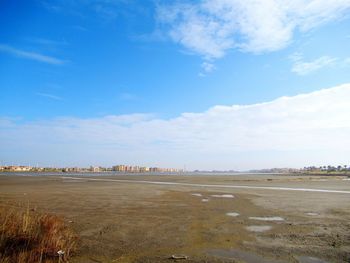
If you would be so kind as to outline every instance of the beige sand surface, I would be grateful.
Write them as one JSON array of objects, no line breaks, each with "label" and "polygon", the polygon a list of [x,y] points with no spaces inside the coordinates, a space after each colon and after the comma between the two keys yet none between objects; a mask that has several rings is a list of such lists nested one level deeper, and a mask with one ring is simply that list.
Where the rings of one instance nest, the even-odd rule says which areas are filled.
[{"label": "beige sand surface", "polygon": [[[181,176],[177,175],[147,176],[102,176],[86,177],[82,180],[71,179],[60,176],[11,176],[0,175],[0,206],[19,206],[28,203],[38,211],[54,213],[64,216],[80,236],[79,249],[72,262],[173,262],[168,258],[175,254],[183,254],[189,256],[188,262],[307,262],[312,256],[327,262],[350,262],[350,182],[340,177],[333,178],[317,177],[298,177],[274,175],[207,176]],[[203,185],[222,185],[318,189],[343,191],[348,193],[311,192],[270,189],[228,188],[209,186],[198,186]],[[117,180],[176,182],[193,185],[153,184],[138,182],[121,182]],[[285,220],[271,221],[253,220],[248,217],[280,217]],[[252,226],[271,226],[270,230],[258,232],[249,230]],[[238,217],[226,216],[233,211],[239,213]],[[233,198],[218,197],[223,195],[233,195]],[[90,178],[96,178],[102,181],[94,181]],[[208,202],[201,201],[208,198]]]}]

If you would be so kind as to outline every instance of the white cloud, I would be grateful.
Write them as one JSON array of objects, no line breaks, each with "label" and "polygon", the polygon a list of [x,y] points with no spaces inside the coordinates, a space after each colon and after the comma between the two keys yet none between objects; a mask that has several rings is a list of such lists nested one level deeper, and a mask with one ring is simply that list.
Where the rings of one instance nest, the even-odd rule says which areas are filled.
[{"label": "white cloud", "polygon": [[4,118],[0,123],[0,160],[11,162],[26,161],[52,163],[55,159],[57,165],[68,164],[88,165],[94,163],[109,165],[121,162],[140,164],[182,167],[185,162],[189,168],[215,169],[237,169],[260,168],[279,166],[301,166],[314,164],[347,163],[350,152],[350,105],[348,101],[350,94],[350,83],[336,87],[290,97],[282,97],[270,102],[250,105],[215,106],[202,113],[184,113],[177,117],[169,120],[156,118],[152,115],[136,114],[87,119],[75,118],[58,118],[51,120],[22,122]]},{"label": "white cloud", "polygon": [[119,96],[120,100],[127,101],[135,101],[139,99],[136,95],[131,93],[125,92],[123,94],[122,92]]},{"label": "white cloud", "polygon": [[292,68],[291,71],[299,75],[307,75],[314,72],[326,67],[328,67],[334,65],[337,60],[338,59],[333,57],[327,56],[323,56],[316,59],[312,61],[306,62],[303,59],[302,55],[298,53],[294,53],[290,58],[293,62]]},{"label": "white cloud", "polygon": [[17,57],[33,60],[50,64],[58,65],[66,63],[64,62],[66,61],[53,57],[34,52],[22,51],[24,50],[17,49],[11,46],[7,45],[0,44],[0,52],[4,52],[13,55]]},{"label": "white cloud", "polygon": [[348,59],[347,57],[344,61],[345,66],[346,65],[350,65],[350,56]]},{"label": "white cloud", "polygon": [[194,4],[189,2],[185,4],[162,5],[158,7],[158,20],[165,30],[173,40],[190,50],[201,55],[205,58],[220,58],[229,50],[235,48],[247,52],[266,52],[278,50],[287,46],[292,40],[294,31],[299,30],[304,32],[331,21],[343,18],[347,13],[350,7],[350,0],[337,0],[333,1],[321,0],[297,0],[293,1],[277,0],[202,0]]},{"label": "white cloud", "polygon": [[203,62],[202,62],[201,66],[202,70],[199,74],[200,77],[204,77],[208,74],[214,71],[215,69],[216,71],[216,66],[213,64],[209,62],[205,61]]},{"label": "white cloud", "polygon": [[215,70],[216,68],[214,64],[207,62],[203,62],[201,65],[201,66],[204,71],[204,72],[209,73]]}]

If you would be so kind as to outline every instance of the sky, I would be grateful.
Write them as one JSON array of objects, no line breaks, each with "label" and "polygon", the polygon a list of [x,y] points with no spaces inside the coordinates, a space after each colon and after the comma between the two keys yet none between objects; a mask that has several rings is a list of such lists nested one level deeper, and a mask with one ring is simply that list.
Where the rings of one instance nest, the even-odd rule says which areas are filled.
[{"label": "sky", "polygon": [[242,170],[278,167],[295,167],[350,164],[350,54],[350,0],[253,0],[175,0],[34,0],[30,1],[2,0],[0,6],[0,165],[79,166],[123,164],[209,170]]}]

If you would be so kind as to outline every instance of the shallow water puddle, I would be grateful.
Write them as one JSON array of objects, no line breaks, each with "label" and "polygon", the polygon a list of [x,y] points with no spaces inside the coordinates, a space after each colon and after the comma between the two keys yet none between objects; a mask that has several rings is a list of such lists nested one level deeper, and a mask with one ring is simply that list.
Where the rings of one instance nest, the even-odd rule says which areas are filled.
[{"label": "shallow water puddle", "polygon": [[208,202],[210,200],[208,199],[202,199],[202,202]]},{"label": "shallow water puddle", "polygon": [[256,254],[249,252],[239,250],[235,249],[226,250],[222,249],[214,249],[207,251],[207,253],[212,256],[224,258],[228,259],[232,259],[242,261],[248,263],[282,263],[282,261],[278,261],[270,259],[266,259]]},{"label": "shallow water puddle", "polygon": [[203,195],[199,193],[193,193],[190,195],[200,197]]},{"label": "shallow water puddle", "polygon": [[313,216],[317,216],[320,214],[313,212],[307,212],[306,215]]},{"label": "shallow water puddle", "polygon": [[212,197],[221,198],[233,198],[235,197],[231,194],[223,194],[221,195],[211,195]]},{"label": "shallow water puddle", "polygon": [[235,217],[236,217],[240,215],[239,213],[235,212],[229,212],[225,214],[228,216]]},{"label": "shallow water puddle", "polygon": [[246,229],[251,232],[264,232],[272,229],[272,226],[264,225],[266,226],[253,225],[251,226],[247,226]]},{"label": "shallow water puddle", "polygon": [[252,220],[267,221],[284,221],[284,218],[276,216],[274,217],[250,217],[248,218]]}]

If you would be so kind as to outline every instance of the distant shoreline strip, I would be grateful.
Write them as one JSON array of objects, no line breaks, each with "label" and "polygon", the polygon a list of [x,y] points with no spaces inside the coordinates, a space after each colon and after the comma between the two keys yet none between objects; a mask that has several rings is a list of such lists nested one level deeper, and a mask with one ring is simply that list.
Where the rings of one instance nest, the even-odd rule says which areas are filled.
[{"label": "distant shoreline strip", "polygon": [[217,188],[225,188],[240,189],[271,190],[294,191],[310,192],[331,193],[346,194],[350,194],[350,191],[338,190],[321,189],[305,188],[298,188],[280,187],[258,186],[236,185],[226,185],[206,184],[184,183],[172,182],[150,181],[143,180],[111,179],[88,178],[76,177],[59,177],[57,178],[77,180],[93,181],[110,182],[133,183],[149,184],[160,185],[171,185],[200,187]]}]

